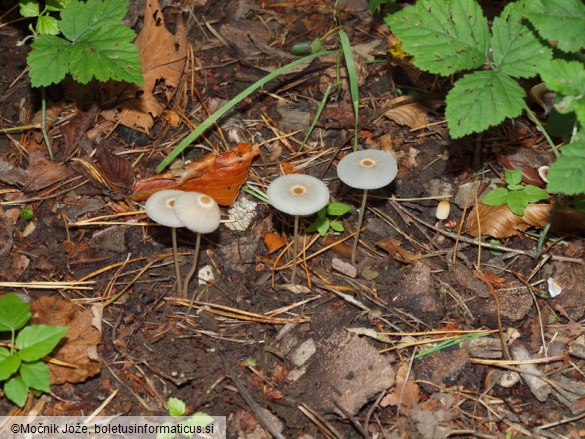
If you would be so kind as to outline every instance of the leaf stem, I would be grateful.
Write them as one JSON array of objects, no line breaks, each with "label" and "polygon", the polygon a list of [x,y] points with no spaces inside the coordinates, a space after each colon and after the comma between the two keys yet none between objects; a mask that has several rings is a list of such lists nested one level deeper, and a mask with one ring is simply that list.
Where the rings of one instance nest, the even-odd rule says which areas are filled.
[{"label": "leaf stem", "polygon": [[539,129],[547,141],[556,157],[559,158],[560,154],[558,148],[554,143],[549,135],[534,113],[526,105],[525,109],[529,118]]},{"label": "leaf stem", "polygon": [[47,133],[46,126],[46,91],[45,87],[41,87],[41,130],[47,149],[50,160],[54,160],[54,157],[50,141]]}]

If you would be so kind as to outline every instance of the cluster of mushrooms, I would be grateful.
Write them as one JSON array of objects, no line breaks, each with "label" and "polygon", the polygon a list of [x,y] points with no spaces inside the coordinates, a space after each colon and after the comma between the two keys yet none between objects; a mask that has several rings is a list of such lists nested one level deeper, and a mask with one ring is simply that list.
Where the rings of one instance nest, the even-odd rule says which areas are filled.
[{"label": "cluster of mushrooms", "polygon": [[[201,234],[213,232],[219,226],[220,216],[218,205],[212,197],[199,193],[174,190],[163,190],[152,195],[147,201],[145,207],[146,212],[151,219],[172,229],[173,245],[178,290],[183,297],[187,296],[188,285],[197,265]],[[310,175],[298,174],[289,174],[277,178],[267,187],[267,194],[270,204],[281,212],[294,216],[293,261],[290,283],[295,284],[298,253],[298,239],[299,217],[312,215],[327,205],[330,197],[329,189],[324,182]],[[337,172],[341,181],[350,187],[363,190],[362,199],[352,252],[352,262],[355,266],[358,241],[365,211],[368,191],[386,186],[397,176],[397,164],[391,153],[379,150],[369,149],[349,153],[338,163]],[[191,271],[186,277],[182,287],[180,283],[180,274],[177,256],[176,231],[177,227],[186,227],[196,233],[196,246]]]}]

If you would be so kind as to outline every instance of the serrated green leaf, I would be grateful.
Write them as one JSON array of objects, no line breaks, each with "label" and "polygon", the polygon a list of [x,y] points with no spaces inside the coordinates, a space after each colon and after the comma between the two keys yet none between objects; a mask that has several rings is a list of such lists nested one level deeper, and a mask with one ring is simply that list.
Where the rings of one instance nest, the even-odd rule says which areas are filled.
[{"label": "serrated green leaf", "polygon": [[48,367],[43,361],[36,361],[38,362],[27,363],[23,363],[20,369],[20,375],[23,381],[28,387],[45,392],[50,392],[50,380]]},{"label": "serrated green leaf", "polygon": [[581,63],[577,61],[553,60],[543,64],[540,68],[540,74],[548,89],[563,94],[555,100],[555,108],[561,113],[575,112],[579,121],[585,125],[585,66]]},{"label": "serrated green leaf", "polygon": [[134,32],[123,24],[105,29],[98,29],[86,35],[72,47],[69,63],[70,72],[75,80],[83,84],[87,83],[94,77],[99,81],[104,82],[110,79],[117,81],[124,81],[139,84],[143,83],[143,79],[140,62],[138,57],[139,53],[137,48],[130,42],[134,37]]},{"label": "serrated green leaf", "polygon": [[535,203],[542,200],[550,198],[550,195],[546,191],[536,186],[532,185],[526,185],[523,190],[526,194],[528,199],[528,203]]},{"label": "serrated green leaf", "polygon": [[338,202],[335,202],[328,204],[326,208],[327,210],[327,214],[333,216],[340,216],[345,214],[350,211],[351,211],[352,207],[352,206],[345,203]]},{"label": "serrated green leaf", "polygon": [[478,71],[466,75],[455,82],[454,86],[447,96],[445,113],[448,123],[450,133],[453,138],[459,138],[471,133],[484,131],[491,126],[497,125],[507,118],[519,117],[525,107],[524,97],[525,93],[521,86],[512,78],[502,72],[488,71]]},{"label": "serrated green leaf", "polygon": [[52,35],[39,35],[31,45],[32,49],[27,56],[27,62],[30,67],[29,75],[31,80],[31,86],[36,87],[47,86],[61,82],[64,78],[68,71],[69,56],[71,47],[70,43],[59,37]]},{"label": "serrated green leaf", "polygon": [[494,206],[506,204],[507,199],[509,191],[504,188],[498,188],[491,191],[487,194],[484,197],[481,201],[482,203],[487,205]]},{"label": "serrated green leaf", "polygon": [[526,208],[528,204],[528,198],[527,194],[523,191],[513,191],[508,193],[508,197],[507,198],[506,203],[514,215],[523,216]]},{"label": "serrated green leaf", "polygon": [[76,0],[72,0],[61,13],[61,19],[59,27],[65,38],[73,42],[77,41],[84,38],[88,41],[88,35],[96,30],[103,29],[108,30],[114,25],[121,23],[128,10],[128,0],[90,0],[86,2]]},{"label": "serrated green leaf", "polygon": [[518,169],[511,169],[513,170],[506,169],[504,173],[504,179],[507,184],[512,186],[521,184],[522,179],[522,172]]},{"label": "serrated green leaf", "polygon": [[418,0],[414,6],[407,6],[402,11],[386,16],[386,22],[390,29],[401,42],[404,50],[415,57],[414,64],[421,69],[433,73],[447,76],[461,70],[479,68],[485,61],[488,53],[489,37],[488,23],[479,5],[473,0]]},{"label": "serrated green leaf", "polygon": [[4,385],[4,392],[6,397],[20,407],[23,407],[28,397],[28,393],[29,389],[20,376],[17,376],[6,381]]},{"label": "serrated green leaf", "polygon": [[68,327],[60,326],[36,325],[31,325],[20,331],[16,339],[16,345],[19,350],[19,355],[21,359],[28,362],[38,360],[49,354],[56,346],[67,331]]},{"label": "serrated green leaf", "polygon": [[19,368],[21,364],[21,359],[17,355],[13,354],[11,355],[9,351],[3,348],[0,354],[0,381],[4,381],[14,374]]},{"label": "serrated green leaf", "polygon": [[344,224],[339,221],[331,221],[329,226],[330,226],[331,229],[337,232],[342,232],[345,230],[343,225]]},{"label": "serrated green leaf", "polygon": [[38,34],[55,35],[59,34],[58,21],[56,18],[49,16],[42,16],[38,18],[36,26],[36,30]]},{"label": "serrated green leaf", "polygon": [[561,50],[568,52],[579,52],[585,45],[585,5],[582,0],[524,0],[523,5],[523,9],[525,14],[544,39],[557,42],[557,47]]},{"label": "serrated green leaf", "polygon": [[47,0],[45,4],[47,10],[52,11],[60,11],[65,8],[65,6],[71,1],[69,0]]},{"label": "serrated green leaf", "polygon": [[30,306],[19,297],[13,293],[9,293],[0,298],[0,331],[14,331],[24,326],[31,317]]},{"label": "serrated green leaf", "polygon": [[170,416],[183,416],[186,410],[186,406],[184,402],[180,399],[175,397],[170,397],[167,402],[167,406],[168,410]]},{"label": "serrated green leaf", "polygon": [[522,16],[516,3],[512,3],[505,8],[499,17],[494,18],[492,29],[492,37],[491,44],[493,51],[493,60],[497,68],[510,76],[517,78],[530,78],[536,76],[539,72],[538,67],[552,58],[552,50],[541,43],[530,29],[522,23]]},{"label": "serrated green leaf", "polygon": [[38,17],[40,12],[39,4],[37,0],[21,0],[19,4],[20,12],[21,17]]},{"label": "serrated green leaf", "polygon": [[548,184],[547,189],[552,192],[556,192],[570,195],[585,194],[585,141],[579,141],[564,146],[561,150],[561,156],[550,166],[548,174]]}]

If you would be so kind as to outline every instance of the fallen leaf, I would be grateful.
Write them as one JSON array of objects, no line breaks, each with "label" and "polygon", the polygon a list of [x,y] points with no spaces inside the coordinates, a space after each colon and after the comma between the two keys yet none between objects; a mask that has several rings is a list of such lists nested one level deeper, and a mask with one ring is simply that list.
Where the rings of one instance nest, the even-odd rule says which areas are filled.
[{"label": "fallen leaf", "polygon": [[428,109],[423,105],[417,102],[413,102],[404,104],[399,104],[403,101],[413,99],[409,96],[401,96],[389,103],[397,106],[388,110],[384,114],[384,116],[400,125],[404,125],[408,126],[412,129],[418,129],[428,125],[429,122],[427,117]]},{"label": "fallen leaf", "polygon": [[84,310],[69,301],[59,297],[47,296],[40,296],[30,302],[33,323],[51,325],[67,326],[69,329],[64,338],[50,356],[62,362],[78,366],[75,368],[67,367],[51,363],[48,364],[51,384],[76,383],[82,382],[99,373],[102,368],[98,358],[97,347],[101,340],[101,315],[102,309],[101,305],[93,305],[91,309]]},{"label": "fallen leaf", "polygon": [[396,377],[396,385],[393,392],[386,395],[380,402],[380,406],[384,408],[390,405],[395,406],[400,405],[400,411],[408,415],[410,409],[420,401],[420,388],[415,382],[410,372],[411,370],[408,362],[403,362],[398,371]]},{"label": "fallen leaf", "polygon": [[421,258],[420,257],[402,247],[402,243],[398,240],[393,238],[388,237],[377,242],[376,245],[386,251],[394,259],[400,262],[407,263],[413,263]]},{"label": "fallen leaf", "polygon": [[528,205],[523,216],[519,216],[512,213],[507,205],[490,206],[480,203],[469,213],[467,225],[467,233],[474,237],[483,236],[491,236],[495,238],[503,238],[517,235],[531,227],[544,227],[548,220],[552,207],[550,204],[532,204]]},{"label": "fallen leaf", "polygon": [[29,159],[29,165],[27,169],[29,180],[23,189],[25,192],[38,191],[64,179],[67,177],[67,168],[64,164],[51,161],[46,159],[43,153],[38,151],[30,152]]},{"label": "fallen leaf", "polygon": [[181,168],[170,170],[162,174],[140,180],[135,185],[135,191],[131,199],[138,201],[145,200],[154,193],[166,189],[177,189],[187,191],[201,192],[212,197],[221,205],[231,205],[237,197],[240,186],[247,181],[249,168],[254,157],[259,154],[259,146],[246,143],[239,143],[231,150],[218,155],[212,153],[207,155],[198,161],[189,163]]},{"label": "fallen leaf", "polygon": [[133,173],[131,164],[126,158],[109,152],[103,145],[99,145],[96,149],[97,168],[101,171],[103,177],[113,186],[123,190],[128,190],[131,188],[133,180]]},{"label": "fallen leaf", "polygon": [[104,118],[124,125],[130,128],[146,132],[152,127],[157,117],[163,113],[166,103],[159,102],[154,96],[155,90],[164,92],[167,102],[171,100],[176,91],[182,76],[187,56],[188,41],[184,25],[180,19],[177,25],[176,35],[171,34],[165,27],[163,14],[158,0],[146,0],[146,8],[143,28],[136,39],[135,43],[140,53],[140,59],[144,76],[144,87],[134,84],[109,82],[101,89],[102,101],[111,107],[101,112]]},{"label": "fallen leaf", "polygon": [[263,236],[264,243],[268,250],[267,254],[271,254],[283,247],[286,243],[278,234],[270,232],[266,232]]}]

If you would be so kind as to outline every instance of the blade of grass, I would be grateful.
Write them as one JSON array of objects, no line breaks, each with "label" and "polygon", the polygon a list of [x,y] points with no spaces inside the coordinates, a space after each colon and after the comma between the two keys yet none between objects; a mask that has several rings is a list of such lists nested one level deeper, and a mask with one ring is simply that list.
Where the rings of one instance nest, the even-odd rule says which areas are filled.
[{"label": "blade of grass", "polygon": [[455,337],[449,340],[444,341],[431,348],[424,351],[420,352],[415,355],[415,359],[418,359],[422,357],[433,353],[442,350],[458,345],[466,341],[482,337],[489,335],[489,333],[472,333],[470,334],[466,334],[462,336]]},{"label": "blade of grass", "polygon": [[337,86],[339,84],[328,85],[328,86],[321,101],[314,118],[298,150],[298,152],[302,151],[307,141],[311,135],[325,107],[328,101],[330,93],[332,88]]},{"label": "blade of grass", "polygon": [[355,64],[348,36],[343,30],[339,30],[339,36],[347,70],[351,97],[354,111],[354,150],[357,150],[358,146],[358,133],[359,111],[359,93],[357,73]]},{"label": "blade of grass", "polygon": [[161,172],[188,146],[198,137],[205,132],[208,128],[236,105],[256,90],[263,86],[280,75],[284,74],[298,66],[315,58],[334,53],[333,51],[321,51],[296,60],[284,66],[277,69],[248,87],[225,104],[213,114],[201,123],[198,127],[182,140],[156,168],[157,173]]}]

